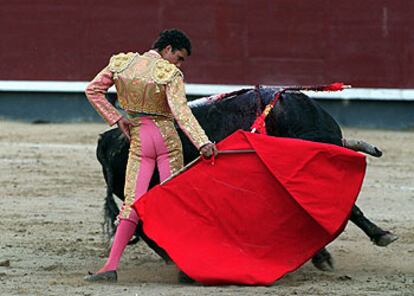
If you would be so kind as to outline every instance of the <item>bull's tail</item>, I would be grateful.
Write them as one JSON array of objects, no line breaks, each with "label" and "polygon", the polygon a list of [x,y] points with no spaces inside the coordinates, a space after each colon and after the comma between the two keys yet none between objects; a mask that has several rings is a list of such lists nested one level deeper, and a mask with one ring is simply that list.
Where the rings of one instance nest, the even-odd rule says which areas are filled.
[{"label": "bull's tail", "polygon": [[104,233],[106,233],[111,238],[114,234],[116,229],[115,222],[119,213],[119,209],[116,203],[115,203],[111,189],[107,185],[107,193],[105,198],[104,209],[104,218],[103,227]]},{"label": "bull's tail", "polygon": [[343,138],[342,140],[343,144],[344,147],[355,151],[359,151],[370,155],[376,157],[381,157],[383,153],[382,152],[379,148],[373,145],[361,140],[347,139]]},{"label": "bull's tail", "polygon": [[115,232],[116,227],[115,224],[116,219],[119,213],[119,209],[114,199],[113,192],[113,187],[114,177],[109,165],[106,160],[105,151],[106,151],[102,135],[100,135],[98,139],[97,149],[96,152],[97,158],[100,163],[102,167],[104,177],[106,184],[106,194],[104,206],[104,221],[102,225],[104,233],[108,234],[108,237],[112,237]]}]

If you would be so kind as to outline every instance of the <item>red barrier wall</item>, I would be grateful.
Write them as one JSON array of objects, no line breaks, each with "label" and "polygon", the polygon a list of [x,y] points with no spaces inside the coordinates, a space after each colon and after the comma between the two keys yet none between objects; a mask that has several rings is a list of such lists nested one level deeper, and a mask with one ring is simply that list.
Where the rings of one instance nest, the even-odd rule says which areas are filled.
[{"label": "red barrier wall", "polygon": [[307,84],[324,83],[338,80],[347,82],[357,87],[381,87],[414,88],[414,0],[354,0],[340,1],[318,0],[276,0],[272,1],[258,0],[201,1],[179,0],[102,1],[79,0],[62,1],[50,0],[25,1],[21,0],[6,1],[0,0],[0,80],[90,80],[107,62],[111,54],[123,51],[144,51],[150,46],[161,29],[175,27],[182,29],[191,37],[193,44],[193,54],[184,67],[187,82],[196,83],[231,84]]}]

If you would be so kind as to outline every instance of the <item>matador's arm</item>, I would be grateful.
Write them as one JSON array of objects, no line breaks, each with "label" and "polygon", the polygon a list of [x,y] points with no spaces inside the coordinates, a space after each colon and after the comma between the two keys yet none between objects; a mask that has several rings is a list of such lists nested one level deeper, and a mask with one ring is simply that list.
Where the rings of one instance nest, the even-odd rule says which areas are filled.
[{"label": "matador's arm", "polygon": [[111,126],[113,125],[123,117],[110,102],[106,99],[105,95],[107,91],[114,83],[112,76],[114,74],[106,67],[89,83],[85,91],[86,96],[91,104],[97,111],[106,122]]},{"label": "matador's arm", "polygon": [[182,75],[176,75],[166,86],[166,91],[168,103],[171,110],[178,124],[183,131],[189,138],[194,145],[199,149],[204,145],[210,142],[204,131],[188,106],[185,92],[185,88],[183,79]]}]

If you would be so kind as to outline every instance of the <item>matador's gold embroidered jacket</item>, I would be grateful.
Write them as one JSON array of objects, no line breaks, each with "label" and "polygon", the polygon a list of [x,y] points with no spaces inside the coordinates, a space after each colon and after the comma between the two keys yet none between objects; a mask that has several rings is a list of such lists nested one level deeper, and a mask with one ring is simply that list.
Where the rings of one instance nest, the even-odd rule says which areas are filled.
[{"label": "matador's gold embroidered jacket", "polygon": [[112,56],[108,66],[103,69],[88,85],[85,92],[88,99],[93,106],[104,119],[111,125],[115,124],[122,116],[108,101],[105,97],[107,90],[115,83],[120,106],[129,114],[145,113],[146,114],[164,116],[176,120],[180,127],[198,149],[209,141],[203,130],[189,108],[187,103],[182,72],[177,67],[161,57],[156,51],[152,50],[141,55],[136,53],[119,54]]}]

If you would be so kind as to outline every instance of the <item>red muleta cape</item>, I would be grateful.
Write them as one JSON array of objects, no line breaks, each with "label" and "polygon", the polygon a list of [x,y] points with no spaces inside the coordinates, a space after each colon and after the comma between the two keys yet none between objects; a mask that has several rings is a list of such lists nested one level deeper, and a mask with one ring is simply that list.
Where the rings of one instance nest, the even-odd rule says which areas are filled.
[{"label": "red muleta cape", "polygon": [[180,269],[196,281],[206,284],[231,284],[268,285],[302,265],[318,251],[341,233],[345,226],[362,185],[366,167],[365,156],[356,152],[333,145],[288,138],[280,138],[237,131],[217,145],[220,150],[254,149],[255,153],[224,154],[217,157],[214,165],[201,161],[188,170],[163,185],[156,186],[142,197],[134,206],[142,220],[145,233],[167,252]]}]

